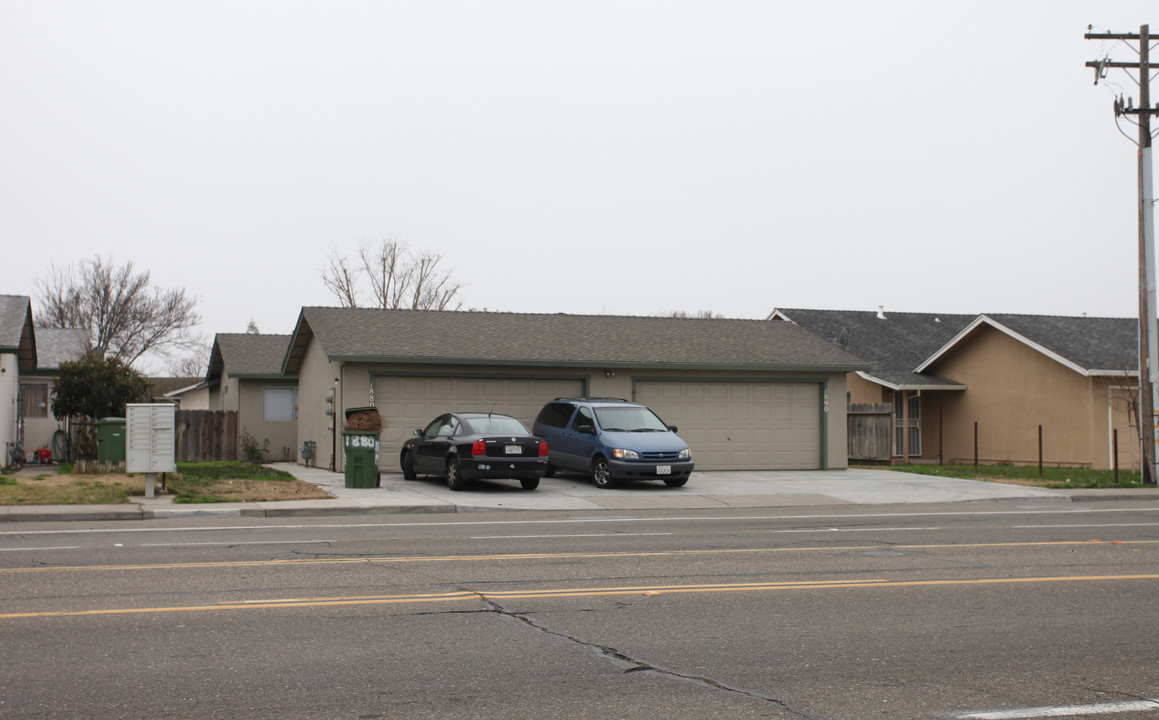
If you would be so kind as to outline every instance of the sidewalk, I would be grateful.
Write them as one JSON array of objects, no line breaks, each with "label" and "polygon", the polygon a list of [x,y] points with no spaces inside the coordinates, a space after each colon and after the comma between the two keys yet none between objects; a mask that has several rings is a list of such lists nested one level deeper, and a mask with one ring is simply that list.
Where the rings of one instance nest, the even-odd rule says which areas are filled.
[{"label": "sidewalk", "polygon": [[330,492],[331,499],[251,503],[173,504],[171,496],[137,498],[129,505],[0,506],[0,521],[131,520],[189,517],[278,517],[399,513],[453,513],[514,510],[535,511],[622,511],[860,505],[955,503],[971,501],[1057,503],[1127,500],[1159,501],[1159,491],[1151,489],[1048,490],[1023,486],[927,476],[884,470],[695,472],[684,488],[671,488],[656,482],[629,483],[613,490],[599,490],[586,478],[571,475],[543,479],[537,491],[523,491],[517,482],[478,482],[468,491],[452,492],[440,479],[424,478],[408,483],[397,473],[383,473],[379,489],[346,488],[343,474],[284,462],[271,465]]}]

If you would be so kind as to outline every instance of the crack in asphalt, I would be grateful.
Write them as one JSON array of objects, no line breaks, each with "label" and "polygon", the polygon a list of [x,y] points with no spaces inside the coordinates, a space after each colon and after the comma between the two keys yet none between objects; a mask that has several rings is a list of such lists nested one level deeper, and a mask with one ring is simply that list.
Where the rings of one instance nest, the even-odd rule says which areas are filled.
[{"label": "crack in asphalt", "polygon": [[512,612],[479,593],[475,593],[488,609],[488,611],[519,622],[535,630],[567,641],[593,651],[621,667],[625,673],[642,672],[651,672],[671,679],[766,702],[794,715],[807,720],[825,720],[783,700],[757,692],[731,686],[713,679],[679,672],[658,666],[632,657],[613,648],[586,641],[551,629],[534,621],[526,615]]}]

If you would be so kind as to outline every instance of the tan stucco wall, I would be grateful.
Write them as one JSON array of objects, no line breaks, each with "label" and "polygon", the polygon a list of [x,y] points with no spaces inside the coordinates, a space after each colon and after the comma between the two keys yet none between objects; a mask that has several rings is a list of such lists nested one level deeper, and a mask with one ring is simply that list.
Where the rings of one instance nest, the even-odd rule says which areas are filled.
[{"label": "tan stucco wall", "polygon": [[284,380],[243,379],[239,382],[237,395],[239,399],[238,421],[239,435],[239,453],[241,448],[240,438],[243,432],[247,432],[256,439],[258,445],[266,450],[264,459],[271,461],[293,461],[297,458],[298,438],[297,423],[293,421],[267,421],[263,419],[263,391],[267,388],[297,388],[297,379]]},{"label": "tan stucco wall", "polygon": [[973,462],[974,453],[974,422],[978,422],[978,453],[980,463],[1037,464],[1039,455],[1038,426],[1043,426],[1043,460],[1046,464],[1106,468],[1110,465],[1110,423],[1119,428],[1121,464],[1131,451],[1125,411],[1109,416],[1108,385],[1120,382],[1086,377],[996,329],[982,326],[945,359],[931,368],[929,372],[967,384],[966,392],[942,394],[943,440],[946,462]]},{"label": "tan stucco wall", "polygon": [[[308,464],[325,469],[331,466],[335,441],[332,417],[325,414],[326,407],[325,398],[332,391],[335,395],[335,409],[340,408],[343,370],[343,363],[329,361],[317,341],[313,340],[307,348],[298,374],[299,404],[298,437],[297,447],[301,447],[304,441],[316,442],[315,454]],[[298,463],[307,464],[299,455]],[[334,378],[339,378],[340,382],[336,384]]]}]

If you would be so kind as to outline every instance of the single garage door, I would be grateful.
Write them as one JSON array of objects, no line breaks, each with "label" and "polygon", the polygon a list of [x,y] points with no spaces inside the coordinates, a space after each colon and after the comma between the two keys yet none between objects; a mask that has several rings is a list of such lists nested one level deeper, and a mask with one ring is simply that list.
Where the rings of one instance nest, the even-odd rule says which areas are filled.
[{"label": "single garage door", "polygon": [[414,429],[424,427],[438,415],[448,412],[492,411],[513,416],[522,421],[530,429],[537,414],[545,403],[556,397],[582,395],[584,382],[576,379],[559,379],[416,377],[384,376],[375,378],[375,405],[386,418],[387,426],[382,433],[380,465],[384,470],[397,470],[402,443],[411,437]]},{"label": "single garage door", "polygon": [[811,383],[667,382],[641,381],[636,386],[636,400],[649,406],[668,424],[678,426],[679,435],[689,443],[697,469],[710,470],[783,469],[821,469],[821,428],[820,385]]}]

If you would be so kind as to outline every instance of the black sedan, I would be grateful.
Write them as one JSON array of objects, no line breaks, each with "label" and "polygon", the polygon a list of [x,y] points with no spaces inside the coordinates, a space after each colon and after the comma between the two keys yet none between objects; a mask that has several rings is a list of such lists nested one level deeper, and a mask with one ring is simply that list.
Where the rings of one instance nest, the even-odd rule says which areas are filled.
[{"label": "black sedan", "polygon": [[414,430],[415,436],[404,443],[400,457],[401,469],[406,480],[415,480],[420,474],[445,477],[450,490],[462,490],[467,482],[474,479],[491,478],[518,479],[525,490],[536,489],[547,468],[547,444],[535,436],[518,420],[507,415],[467,412],[440,415],[423,429]]}]

